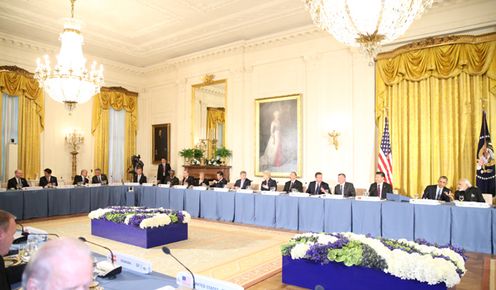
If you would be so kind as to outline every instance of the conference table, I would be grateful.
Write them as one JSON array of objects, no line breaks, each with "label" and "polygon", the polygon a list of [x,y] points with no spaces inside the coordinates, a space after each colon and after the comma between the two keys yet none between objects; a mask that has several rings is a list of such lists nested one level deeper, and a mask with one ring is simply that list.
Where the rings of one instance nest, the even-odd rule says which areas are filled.
[{"label": "conference table", "polygon": [[438,205],[427,205],[396,201],[368,201],[352,199],[333,199],[314,197],[296,197],[285,194],[273,195],[227,191],[202,190],[148,186],[111,185],[105,186],[9,191],[0,192],[0,208],[11,212],[20,219],[27,219],[63,215],[82,214],[99,208],[122,205],[170,208],[189,212],[193,218],[197,218],[303,232],[351,232],[396,239],[403,238],[409,240],[421,239],[440,245],[453,245],[470,251],[491,254],[496,254],[496,208],[481,208],[459,207],[449,203]]}]

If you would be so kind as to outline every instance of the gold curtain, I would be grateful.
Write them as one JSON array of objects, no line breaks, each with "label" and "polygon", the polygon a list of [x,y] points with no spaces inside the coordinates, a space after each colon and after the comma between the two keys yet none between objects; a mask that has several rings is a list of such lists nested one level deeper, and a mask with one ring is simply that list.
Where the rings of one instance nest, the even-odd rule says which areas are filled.
[{"label": "gold curtain", "polygon": [[131,162],[130,157],[136,153],[137,116],[137,98],[138,94],[119,87],[111,87],[109,88],[103,87],[100,93],[94,96],[93,106],[92,127],[92,133],[94,137],[94,164],[95,168],[101,168],[103,172],[108,173],[109,139],[109,109],[112,108],[117,111],[126,110],[125,125],[125,138],[124,159],[125,169],[124,176],[127,176],[127,169],[131,167]]},{"label": "gold curtain", "polygon": [[[207,138],[210,140],[217,139],[217,133],[218,135],[217,129],[219,124],[222,125],[225,123],[225,109],[223,108],[218,108],[208,107],[207,110]],[[222,144],[222,145],[226,144],[224,142],[224,138],[222,138],[223,140],[218,140],[218,144]]]},{"label": "gold curtain", "polygon": [[[17,67],[5,66],[0,68],[0,88],[1,92],[13,96],[18,96],[19,100],[19,110],[18,114],[19,118],[18,129],[19,133],[18,146],[18,165],[19,169],[23,170],[26,178],[31,179],[36,178],[41,168],[40,161],[41,156],[40,151],[40,135],[44,128],[44,94],[37,81],[34,79],[32,74]],[[0,103],[0,112],[2,106]],[[0,119],[0,128],[1,126],[1,117]]]},{"label": "gold curtain", "polygon": [[475,182],[476,151],[480,131],[483,105],[488,115],[489,128],[494,132],[496,125],[496,34],[478,36],[453,36],[445,38],[430,39],[421,43],[415,43],[392,52],[379,55],[376,67],[376,106],[377,146],[381,140],[385,114],[387,114],[390,122],[391,143],[393,154],[394,185],[400,193],[412,196],[422,193],[426,185],[435,183],[440,175],[446,175],[449,179],[449,185],[454,189],[458,179],[464,177]]}]

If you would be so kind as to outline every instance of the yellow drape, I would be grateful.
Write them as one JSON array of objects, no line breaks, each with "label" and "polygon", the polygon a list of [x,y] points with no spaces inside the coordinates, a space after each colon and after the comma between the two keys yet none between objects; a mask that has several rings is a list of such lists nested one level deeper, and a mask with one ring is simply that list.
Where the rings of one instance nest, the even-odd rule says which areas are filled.
[{"label": "yellow drape", "polygon": [[475,182],[476,151],[481,124],[483,103],[488,114],[489,127],[493,133],[496,126],[496,34],[482,37],[461,37],[458,42],[402,52],[392,56],[379,56],[376,66],[376,103],[377,141],[380,142],[384,124],[384,115],[387,114],[390,121],[391,142],[393,153],[394,186],[403,194],[414,196],[422,193],[425,186],[436,182],[439,176],[446,175],[449,179],[449,185],[455,188],[457,179],[464,177]]},{"label": "yellow drape", "polygon": [[102,88],[100,93],[94,96],[93,106],[92,127],[92,133],[94,136],[94,164],[95,168],[101,168],[103,172],[108,172],[109,141],[108,137],[109,131],[109,108],[119,111],[126,110],[125,125],[125,139],[124,158],[125,170],[131,167],[131,162],[130,157],[136,153],[137,114],[137,93],[130,92],[122,88]]},{"label": "yellow drape", "polygon": [[[211,107],[207,108],[207,138],[210,140],[217,139],[217,129],[219,124],[223,125],[225,122],[225,109],[223,108],[214,108]],[[224,145],[224,137],[223,140],[218,140],[218,144],[220,144]]]},{"label": "yellow drape", "polygon": [[18,128],[19,132],[18,147],[18,165],[19,169],[23,170],[26,178],[31,179],[36,178],[41,167],[40,162],[40,135],[44,128],[44,94],[37,82],[30,73],[21,69],[14,67],[2,67],[0,70],[0,92],[19,97],[19,123]]}]

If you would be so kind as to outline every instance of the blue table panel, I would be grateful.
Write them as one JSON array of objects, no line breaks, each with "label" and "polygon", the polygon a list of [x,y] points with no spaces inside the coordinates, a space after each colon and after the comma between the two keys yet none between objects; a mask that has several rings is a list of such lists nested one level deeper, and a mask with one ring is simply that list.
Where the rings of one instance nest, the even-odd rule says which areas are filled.
[{"label": "blue table panel", "polygon": [[492,242],[491,238],[492,222],[491,211],[487,209],[451,206],[451,213],[452,222],[451,227],[451,244],[455,246],[462,247],[466,250],[491,254],[492,252]]},{"label": "blue table panel", "polygon": [[87,187],[78,187],[80,188],[75,188],[69,191],[70,199],[70,213],[72,214],[87,213],[90,211],[90,199],[91,193],[89,188]]},{"label": "blue table panel", "polygon": [[183,210],[184,208],[184,199],[185,189],[179,189],[171,188],[170,191],[170,208],[172,209],[179,210]]},{"label": "blue table panel", "polygon": [[48,217],[48,195],[47,190],[31,190],[33,191],[27,190],[29,191],[24,191],[24,202],[23,219],[26,219],[42,217]]},{"label": "blue table panel", "polygon": [[125,206],[126,204],[126,197],[127,187],[125,186],[115,186],[111,185],[113,186],[109,186],[109,205],[114,206]]},{"label": "blue table panel", "polygon": [[12,213],[18,219],[23,219],[23,214],[24,198],[23,191],[19,191],[9,190],[4,192],[0,192],[0,209]]},{"label": "blue table panel", "polygon": [[298,213],[299,217],[299,231],[324,232],[324,200],[320,198],[314,198],[298,197],[299,207]]},{"label": "blue table panel", "polygon": [[71,205],[70,200],[70,193],[72,189],[59,188],[57,189],[50,189],[46,192],[48,192],[48,216],[66,215],[70,214]]},{"label": "blue table panel", "polygon": [[217,192],[209,190],[205,190],[200,192],[200,217],[203,218],[213,220],[218,220],[219,218],[217,211]]},{"label": "blue table panel", "polygon": [[436,243],[440,245],[446,245],[450,243],[451,237],[451,206],[447,205],[420,205],[416,204],[414,207],[414,239],[424,239],[432,243]]},{"label": "blue table panel", "polygon": [[276,200],[277,196],[265,195],[257,195],[255,197],[255,224],[260,226],[271,227],[275,227],[276,223]]},{"label": "blue table panel", "polygon": [[352,205],[352,229],[354,233],[361,234],[369,234],[375,237],[381,237],[381,206],[383,202],[369,201],[363,201],[353,200]]},{"label": "blue table panel", "polygon": [[336,232],[351,232],[352,228],[352,199],[325,199],[324,204],[325,215],[324,230],[329,233]]},{"label": "blue table panel", "polygon": [[[238,223],[249,224],[255,224],[255,194],[249,193],[241,193],[235,192],[235,216],[234,221]],[[219,194],[223,194],[220,191]]]},{"label": "blue table panel", "polygon": [[220,221],[229,222],[233,222],[235,217],[235,199],[236,193],[234,192],[217,192],[217,214],[218,218]]},{"label": "blue table panel", "polygon": [[126,201],[125,205],[128,206],[134,206],[138,205],[137,201],[136,192],[134,191],[134,187],[126,187],[125,192],[125,201]]},{"label": "blue table panel", "polygon": [[152,208],[156,207],[156,187],[152,186],[145,186],[141,188],[140,194],[141,198],[140,197],[141,206]]},{"label": "blue table panel", "polygon": [[404,238],[410,241],[414,239],[414,209],[413,204],[408,203],[404,202],[383,202],[382,207],[382,236],[387,238],[396,239]]},{"label": "blue table panel", "polygon": [[197,218],[200,216],[200,192],[202,192],[198,190],[188,189],[185,192],[184,206],[184,210],[188,212],[192,217]]},{"label": "blue table panel", "polygon": [[298,206],[299,202],[297,197],[292,197],[288,195],[284,194],[276,198],[276,227],[285,229],[294,230],[298,230]]},{"label": "blue table panel", "polygon": [[90,187],[91,197],[90,196],[91,206],[91,210],[95,210],[101,208],[105,208],[105,207],[109,206],[110,200],[109,186],[96,186],[94,187]]},{"label": "blue table panel", "polygon": [[156,191],[156,203],[155,207],[162,207],[167,209],[170,208],[170,190],[171,189],[167,188],[158,187]]}]

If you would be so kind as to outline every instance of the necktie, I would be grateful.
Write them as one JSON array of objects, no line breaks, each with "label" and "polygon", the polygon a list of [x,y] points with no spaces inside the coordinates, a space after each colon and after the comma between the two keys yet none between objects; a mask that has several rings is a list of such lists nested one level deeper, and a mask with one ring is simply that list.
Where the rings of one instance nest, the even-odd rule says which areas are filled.
[{"label": "necktie", "polygon": [[378,185],[378,191],[377,189],[378,193],[378,196],[381,197],[382,196],[381,185]]},{"label": "necktie", "polygon": [[19,178],[16,178],[18,186],[21,187],[22,187],[22,184]]},{"label": "necktie", "polygon": [[344,185],[341,185],[341,194],[344,195]]},{"label": "necktie", "polygon": [[316,183],[315,193],[318,194],[320,190],[320,184],[318,183]]},{"label": "necktie", "polygon": [[103,182],[102,181],[101,176],[98,176],[99,183]]},{"label": "necktie", "polygon": [[292,189],[294,185],[294,181],[292,181],[290,187],[290,191]]},{"label": "necktie", "polygon": [[436,200],[439,200],[440,198],[441,193],[441,189],[438,189],[436,195]]}]

